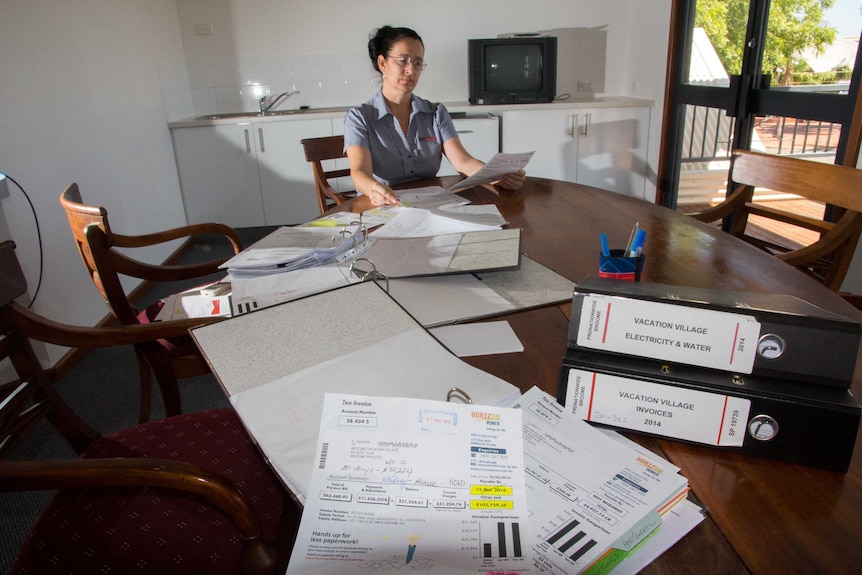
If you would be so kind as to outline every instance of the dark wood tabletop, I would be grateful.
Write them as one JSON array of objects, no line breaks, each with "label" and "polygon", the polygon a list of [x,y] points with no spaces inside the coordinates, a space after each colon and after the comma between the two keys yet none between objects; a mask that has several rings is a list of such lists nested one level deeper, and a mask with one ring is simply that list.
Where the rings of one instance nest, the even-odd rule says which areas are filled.
[{"label": "dark wood tabletop", "polygon": [[[706,507],[706,520],[645,570],[644,574],[722,574],[857,573],[862,562],[862,443],[857,439],[849,473],[842,474],[695,445],[626,433],[630,437],[679,466],[690,482],[693,498]],[[495,192],[477,187],[460,194],[476,203],[495,203],[512,227],[521,228],[523,253],[576,283],[597,272],[600,233],[607,233],[610,247],[624,246],[636,221],[647,233],[643,254],[647,255],[641,281],[674,285],[793,295],[833,312],[860,320],[862,315],[843,298],[783,262],[723,232],[677,212],[622,195],[572,183],[530,177],[521,190]],[[556,396],[571,307],[571,302],[504,315],[525,347],[524,353],[473,357],[464,360],[525,390],[535,385]],[[368,198],[360,197],[335,209],[359,212],[369,207]],[[858,365],[851,391],[857,399],[862,391],[862,374]],[[449,185],[456,180],[444,178],[420,182],[424,185]]]}]

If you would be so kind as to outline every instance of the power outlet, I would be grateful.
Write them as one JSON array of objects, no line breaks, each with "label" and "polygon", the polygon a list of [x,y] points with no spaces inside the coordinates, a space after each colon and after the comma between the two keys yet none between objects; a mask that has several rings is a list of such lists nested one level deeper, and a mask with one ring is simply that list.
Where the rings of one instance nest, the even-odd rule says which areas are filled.
[{"label": "power outlet", "polygon": [[594,92],[593,84],[591,81],[578,81],[578,92]]},{"label": "power outlet", "polygon": [[212,24],[194,24],[194,31],[195,35],[204,36],[213,34],[213,28]]}]

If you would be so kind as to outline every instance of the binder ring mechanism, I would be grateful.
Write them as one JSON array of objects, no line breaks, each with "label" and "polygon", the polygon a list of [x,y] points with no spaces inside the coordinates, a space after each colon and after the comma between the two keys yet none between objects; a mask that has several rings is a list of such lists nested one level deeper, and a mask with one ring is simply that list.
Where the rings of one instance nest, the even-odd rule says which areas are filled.
[{"label": "binder ring mechanism", "polygon": [[[343,224],[341,230],[331,237],[331,245],[335,246],[343,241],[349,236],[351,236],[353,240],[352,248],[356,249],[367,241],[368,235],[368,231],[367,227],[362,220],[362,215],[360,212],[358,220]],[[357,226],[356,230],[352,231],[347,228],[353,226]]]},{"label": "binder ring mechanism", "polygon": [[453,387],[447,392],[446,401],[451,403],[455,399],[467,404],[472,404],[473,402],[469,395],[465,391],[457,387]]},{"label": "binder ring mechanism", "polygon": [[[374,263],[367,258],[361,257],[352,261],[349,267],[349,272],[354,273],[360,278],[360,282],[363,282],[369,279],[377,282],[381,279],[385,281],[385,289],[388,294],[389,290],[389,278],[383,273],[378,271]],[[371,270],[367,271],[359,268],[356,264],[363,261],[371,266]]]}]

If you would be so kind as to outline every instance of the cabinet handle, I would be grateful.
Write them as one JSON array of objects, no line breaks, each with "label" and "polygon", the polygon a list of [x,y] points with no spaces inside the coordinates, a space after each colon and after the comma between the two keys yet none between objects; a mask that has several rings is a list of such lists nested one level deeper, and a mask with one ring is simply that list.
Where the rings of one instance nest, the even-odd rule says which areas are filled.
[{"label": "cabinet handle", "polygon": [[246,150],[247,154],[251,154],[251,149],[250,142],[249,131],[246,127],[246,129],[244,129],[244,133],[246,146]]},{"label": "cabinet handle", "polygon": [[263,132],[262,127],[258,127],[259,133],[260,149],[261,153],[265,153],[265,148]]},{"label": "cabinet handle", "polygon": [[591,122],[591,113],[586,113],[585,115],[584,134],[583,132],[584,137],[588,137],[588,133]]},{"label": "cabinet handle", "polygon": [[457,132],[455,133],[462,134],[469,134],[474,133],[474,130],[457,130]]},{"label": "cabinet handle", "polygon": [[577,127],[578,123],[577,119],[577,115],[576,113],[571,115],[571,124],[570,137],[575,138],[577,134]]}]

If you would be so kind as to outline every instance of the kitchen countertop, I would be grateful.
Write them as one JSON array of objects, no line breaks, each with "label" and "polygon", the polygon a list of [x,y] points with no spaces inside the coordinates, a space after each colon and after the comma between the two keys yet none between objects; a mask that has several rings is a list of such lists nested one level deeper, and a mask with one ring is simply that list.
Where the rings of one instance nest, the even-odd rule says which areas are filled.
[{"label": "kitchen countertop", "polygon": [[[482,114],[501,113],[507,110],[544,110],[570,108],[621,107],[654,106],[654,100],[626,97],[597,97],[586,100],[566,100],[540,104],[472,105],[468,102],[443,102],[447,109],[452,113]],[[341,118],[350,107],[327,107],[302,110],[278,110],[266,116],[257,115],[253,112],[248,112],[247,115],[215,118],[221,114],[214,114],[192,117],[167,123],[169,129],[251,123],[290,121],[309,119]]]}]

